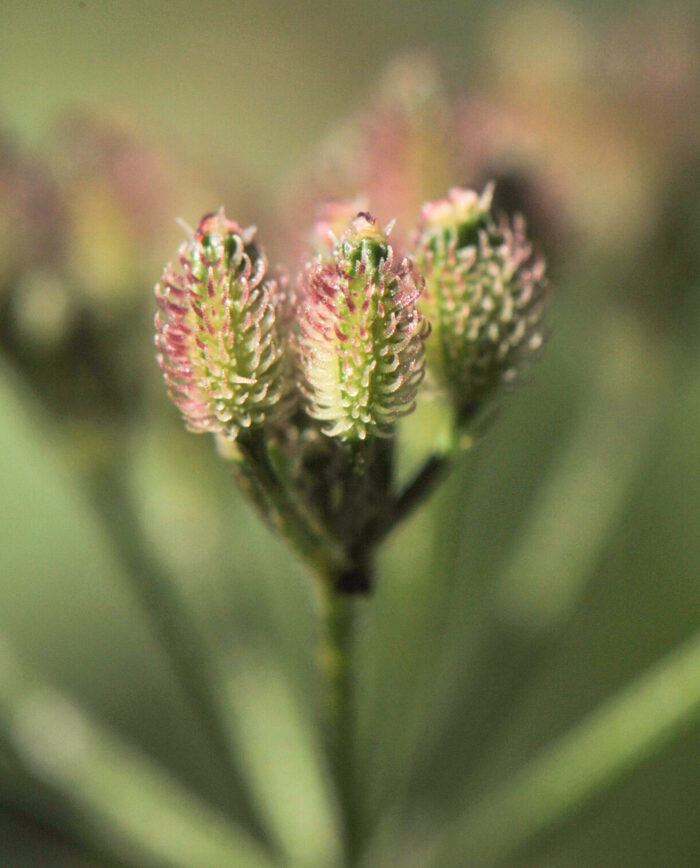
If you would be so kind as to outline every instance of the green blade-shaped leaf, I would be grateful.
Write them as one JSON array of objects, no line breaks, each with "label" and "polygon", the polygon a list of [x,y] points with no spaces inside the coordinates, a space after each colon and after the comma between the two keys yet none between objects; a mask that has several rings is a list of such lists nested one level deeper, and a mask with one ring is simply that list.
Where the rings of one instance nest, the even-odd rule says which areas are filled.
[{"label": "green blade-shaped leaf", "polygon": [[438,845],[423,852],[419,861],[404,863],[425,866],[495,866],[538,833],[558,822],[658,751],[692,723],[700,718],[700,634],[697,634],[614,697],[602,705],[572,730],[545,749],[501,787],[494,790],[451,823]]},{"label": "green blade-shaped leaf", "polygon": [[244,868],[270,868],[274,863],[248,834],[209,807],[160,766],[101,726],[62,692],[37,682],[18,662],[6,644],[0,646],[0,734],[15,756],[37,780],[43,783],[59,797],[68,801],[81,820],[84,834],[101,842],[110,842],[129,864],[163,866],[170,868],[219,868],[223,865],[235,865]]}]

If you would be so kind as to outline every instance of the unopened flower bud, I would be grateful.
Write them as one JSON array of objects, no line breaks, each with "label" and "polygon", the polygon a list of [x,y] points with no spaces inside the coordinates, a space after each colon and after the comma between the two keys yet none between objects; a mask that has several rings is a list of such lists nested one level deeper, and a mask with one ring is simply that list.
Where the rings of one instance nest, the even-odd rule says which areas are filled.
[{"label": "unopened flower bud", "polygon": [[312,251],[321,259],[326,260],[351,222],[359,212],[366,212],[366,201],[358,197],[352,200],[334,201],[325,203],[317,210],[316,219],[312,228],[311,239]]},{"label": "unopened flower bud", "polygon": [[424,283],[408,259],[396,262],[386,232],[379,228],[369,215],[362,213],[355,217],[327,257],[320,257],[308,264],[301,278],[299,298],[299,351],[311,416],[326,423],[325,434],[348,440],[363,440],[370,435],[389,435],[394,421],[414,408],[417,389],[423,375],[425,322],[416,306]]},{"label": "unopened flower bud", "polygon": [[426,280],[426,289],[421,300],[421,309],[433,328],[427,351],[428,370],[435,381],[448,392],[461,419],[467,419],[500,383],[513,381],[526,357],[542,344],[540,326],[547,293],[544,261],[533,256],[532,248],[526,237],[524,220],[518,216],[510,223],[504,220],[497,224],[490,213],[493,187],[489,185],[481,196],[469,189],[453,188],[447,198],[427,203],[422,210],[414,257]]},{"label": "unopened flower bud", "polygon": [[155,291],[160,310],[155,317],[158,359],[172,398],[182,414],[190,431],[215,433],[234,439],[240,431],[276,418],[289,407],[283,340],[277,327],[281,297],[278,282],[268,276],[266,257],[256,242],[254,227],[244,229],[226,217],[223,211],[203,218],[191,240],[181,246],[178,256],[179,268],[168,265]]}]

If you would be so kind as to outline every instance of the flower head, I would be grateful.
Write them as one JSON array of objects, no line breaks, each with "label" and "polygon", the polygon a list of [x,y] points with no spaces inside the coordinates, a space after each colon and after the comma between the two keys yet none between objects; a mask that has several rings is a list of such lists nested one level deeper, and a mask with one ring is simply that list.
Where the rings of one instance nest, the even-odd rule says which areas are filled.
[{"label": "flower head", "polygon": [[418,386],[423,375],[425,323],[416,305],[424,283],[409,260],[396,261],[387,235],[367,213],[360,213],[354,218],[326,257],[321,256],[307,265],[301,277],[298,304],[299,335],[298,346],[305,382],[303,387],[312,416],[326,423],[325,434],[347,440],[362,440],[372,434],[386,435],[397,418],[413,410]]},{"label": "flower head", "polygon": [[256,241],[254,227],[243,229],[221,212],[203,217],[192,238],[181,247],[178,254],[178,269],[168,264],[155,291],[160,310],[156,316],[156,344],[160,351],[158,358],[173,400],[185,419],[189,430],[222,434],[232,439],[241,431],[276,418],[290,406],[283,338],[278,327],[279,312],[283,301],[279,283],[267,275],[267,259]]},{"label": "flower head", "polygon": [[428,348],[428,368],[435,381],[450,394],[459,416],[465,418],[473,413],[499,384],[513,380],[525,358],[541,345],[542,339],[539,329],[547,293],[543,261],[533,256],[532,248],[526,237],[524,219],[496,223],[491,214],[492,186],[488,186],[482,195],[464,188],[452,188],[446,198],[427,203],[422,210],[414,257],[426,280],[426,288],[420,306],[433,329]]},{"label": "flower head", "polygon": [[327,260],[348,226],[358,213],[366,213],[367,203],[363,198],[357,197],[353,199],[327,202],[322,204],[317,211],[311,234],[311,244],[314,255],[323,260]]}]

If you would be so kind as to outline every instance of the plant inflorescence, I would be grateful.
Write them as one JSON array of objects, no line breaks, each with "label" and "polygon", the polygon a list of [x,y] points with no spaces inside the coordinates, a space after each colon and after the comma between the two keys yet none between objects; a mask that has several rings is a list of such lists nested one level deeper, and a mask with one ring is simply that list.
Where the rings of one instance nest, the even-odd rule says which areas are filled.
[{"label": "plant inflorescence", "polygon": [[[453,187],[445,198],[423,204],[415,230],[404,245],[391,243],[392,224],[384,228],[352,201],[325,204],[311,233],[311,255],[294,281],[282,271],[272,272],[254,227],[244,229],[221,211],[203,218],[157,286],[156,344],[169,393],[191,431],[213,433],[240,481],[266,519],[282,530],[328,584],[343,592],[362,592],[370,589],[372,552],[380,540],[429,490],[478,416],[501,386],[511,383],[542,342],[541,329],[547,286],[543,261],[534,255],[522,219],[493,216],[491,184],[481,193]],[[431,452],[412,481],[400,488],[397,483],[398,423],[423,401],[437,397],[451,409],[450,447]]]}]

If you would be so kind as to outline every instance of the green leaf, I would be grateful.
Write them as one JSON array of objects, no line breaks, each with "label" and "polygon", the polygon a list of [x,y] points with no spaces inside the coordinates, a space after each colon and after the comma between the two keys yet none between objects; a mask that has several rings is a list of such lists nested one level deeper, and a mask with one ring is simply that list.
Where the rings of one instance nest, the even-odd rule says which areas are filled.
[{"label": "green leaf", "polygon": [[338,817],[329,779],[318,741],[319,734],[300,706],[296,696],[278,663],[261,649],[250,656],[245,667],[237,667],[229,686],[234,713],[232,722],[243,753],[246,776],[263,822],[289,864],[313,868],[330,868],[342,863]]},{"label": "green leaf", "polygon": [[496,865],[540,832],[559,822],[665,746],[700,716],[700,637],[698,633],[597,709],[569,732],[546,748],[504,784],[467,809],[453,822],[436,845],[431,845],[421,856],[420,866],[476,866],[483,868]]},{"label": "green leaf", "polygon": [[113,844],[128,862],[136,866],[161,865],[171,868],[219,868],[223,865],[235,865],[241,868],[270,868],[274,864],[246,832],[229,822],[183,786],[159,765],[100,725],[62,692],[37,682],[18,662],[8,645],[0,645],[0,732],[18,758],[33,776],[70,803],[81,819],[85,834]]}]

